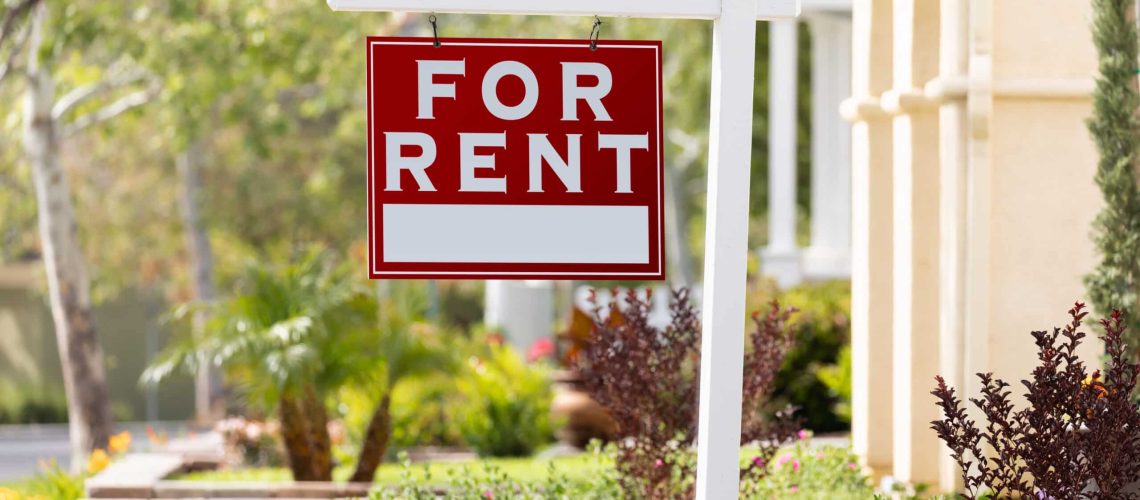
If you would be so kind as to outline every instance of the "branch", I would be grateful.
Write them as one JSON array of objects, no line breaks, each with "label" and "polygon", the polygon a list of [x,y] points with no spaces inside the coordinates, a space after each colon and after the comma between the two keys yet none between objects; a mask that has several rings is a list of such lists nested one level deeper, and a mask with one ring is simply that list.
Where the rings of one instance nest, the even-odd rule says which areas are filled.
[{"label": "branch", "polygon": [[133,109],[144,105],[153,100],[159,93],[161,86],[156,84],[146,89],[133,92],[124,96],[113,102],[95,111],[78,117],[73,122],[62,127],[61,132],[64,137],[73,135],[91,126],[105,122]]},{"label": "branch", "polygon": [[13,73],[18,66],[15,65],[17,55],[22,52],[30,36],[32,29],[31,23],[22,29],[18,34],[12,45],[13,45],[4,63],[0,68],[0,82],[4,81],[6,77]]},{"label": "branch", "polygon": [[30,12],[33,7],[41,1],[39,0],[24,0],[23,2],[12,8],[5,11],[3,23],[0,27],[0,47],[8,39],[19,20]]},{"label": "branch", "polygon": [[96,95],[128,85],[142,81],[148,77],[147,73],[137,68],[105,78],[93,83],[77,87],[61,97],[53,107],[52,114],[54,119],[59,120],[76,107]]}]

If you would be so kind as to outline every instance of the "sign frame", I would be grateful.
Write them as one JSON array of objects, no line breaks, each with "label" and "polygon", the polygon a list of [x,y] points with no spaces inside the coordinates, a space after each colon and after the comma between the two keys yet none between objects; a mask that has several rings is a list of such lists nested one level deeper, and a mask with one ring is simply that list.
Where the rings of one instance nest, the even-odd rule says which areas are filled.
[{"label": "sign frame", "polygon": [[[369,262],[369,276],[373,279],[497,279],[616,280],[660,281],[665,279],[666,255],[664,197],[664,152],[662,42],[657,40],[606,40],[597,42],[596,51],[633,50],[652,50],[655,67],[655,117],[651,153],[655,155],[656,203],[647,207],[645,253],[646,263],[576,262],[484,262],[386,261],[384,249],[384,192],[376,190],[375,175],[381,175],[376,151],[383,147],[374,143],[376,138],[374,126],[380,121],[382,111],[375,96],[373,78],[380,75],[374,60],[376,50],[384,46],[432,46],[436,40],[430,37],[407,37],[369,36],[366,40],[367,74],[368,170],[367,183]],[[546,48],[591,50],[591,40],[557,39],[450,38],[442,38],[438,41],[445,47],[523,47],[529,50]],[[581,207],[618,208],[583,203]]]},{"label": "sign frame", "polygon": [[581,0],[569,3],[563,0],[327,0],[331,9],[349,11],[420,12],[482,14],[611,16],[713,20],[712,79],[711,87],[704,276],[704,306],[702,310],[702,334],[696,496],[698,500],[739,498],[740,437],[744,346],[744,329],[740,321],[745,315],[749,171],[754,81],[756,20],[794,19],[799,16],[801,0]]}]

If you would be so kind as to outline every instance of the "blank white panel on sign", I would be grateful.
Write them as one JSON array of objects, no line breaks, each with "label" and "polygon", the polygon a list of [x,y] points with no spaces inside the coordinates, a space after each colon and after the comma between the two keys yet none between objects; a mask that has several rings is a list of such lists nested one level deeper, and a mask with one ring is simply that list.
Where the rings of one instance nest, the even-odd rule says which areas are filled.
[{"label": "blank white panel on sign", "polygon": [[397,263],[617,263],[640,264],[650,261],[648,229],[649,209],[645,206],[493,205],[423,204],[384,204],[382,217],[385,261]]}]

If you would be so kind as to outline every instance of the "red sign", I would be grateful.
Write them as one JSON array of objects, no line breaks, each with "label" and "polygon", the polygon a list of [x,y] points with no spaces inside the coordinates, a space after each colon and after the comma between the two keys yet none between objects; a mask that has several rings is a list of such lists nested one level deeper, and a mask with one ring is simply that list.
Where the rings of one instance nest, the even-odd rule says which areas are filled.
[{"label": "red sign", "polygon": [[442,39],[438,48],[431,38],[369,37],[368,42],[368,188],[371,278],[585,279],[664,279],[661,45],[659,41],[600,41],[595,51],[583,40]]}]

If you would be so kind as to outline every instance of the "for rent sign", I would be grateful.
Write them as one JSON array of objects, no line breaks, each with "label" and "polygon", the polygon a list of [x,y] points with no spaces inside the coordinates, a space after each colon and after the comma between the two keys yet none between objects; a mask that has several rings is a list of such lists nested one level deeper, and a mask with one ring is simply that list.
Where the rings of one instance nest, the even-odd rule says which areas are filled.
[{"label": "for rent sign", "polygon": [[373,278],[664,279],[664,245],[660,41],[603,41],[592,51],[588,41],[466,39],[444,39],[437,48],[433,39],[373,37],[367,40],[370,273]]}]

